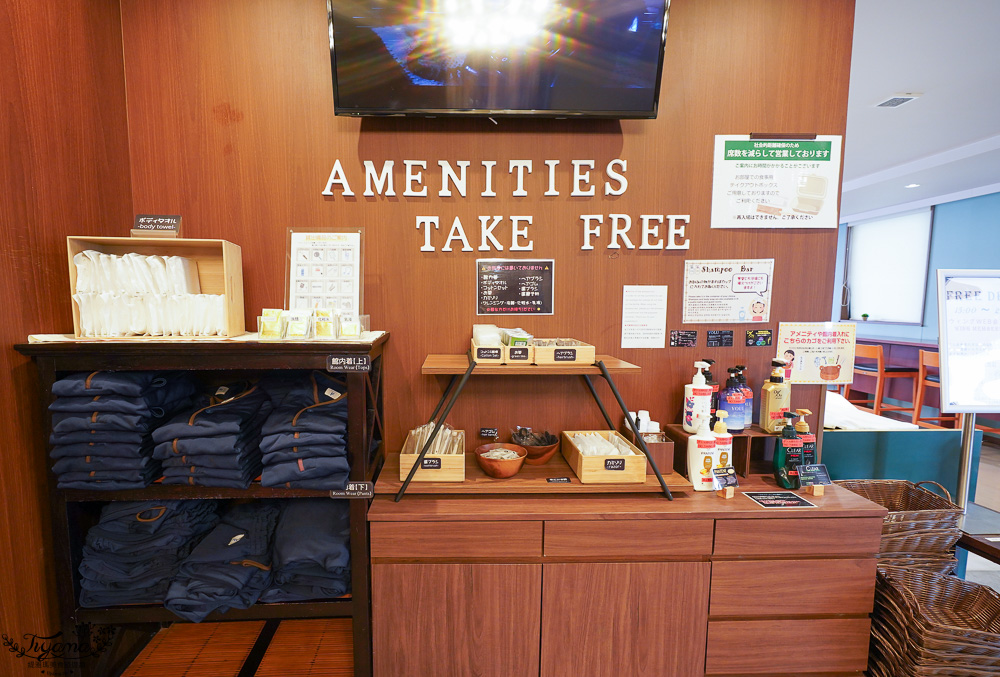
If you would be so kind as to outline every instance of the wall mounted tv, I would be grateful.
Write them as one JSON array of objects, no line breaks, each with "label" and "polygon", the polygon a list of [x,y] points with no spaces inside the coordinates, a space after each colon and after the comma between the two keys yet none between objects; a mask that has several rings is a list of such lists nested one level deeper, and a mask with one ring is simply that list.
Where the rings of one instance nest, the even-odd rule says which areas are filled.
[{"label": "wall mounted tv", "polygon": [[328,0],[330,37],[336,114],[354,116],[506,116],[656,118],[669,0]]}]

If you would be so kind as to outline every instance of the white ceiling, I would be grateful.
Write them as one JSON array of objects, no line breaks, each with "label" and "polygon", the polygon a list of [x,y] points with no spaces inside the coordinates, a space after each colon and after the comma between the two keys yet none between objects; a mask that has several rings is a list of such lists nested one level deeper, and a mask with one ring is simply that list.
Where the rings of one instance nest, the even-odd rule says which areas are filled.
[{"label": "white ceiling", "polygon": [[[1000,0],[857,0],[844,161],[841,222],[856,221],[898,211],[1000,191]],[[875,108],[877,104],[899,93],[918,92],[922,96],[897,108]],[[904,188],[911,183],[921,184],[915,188]]]}]

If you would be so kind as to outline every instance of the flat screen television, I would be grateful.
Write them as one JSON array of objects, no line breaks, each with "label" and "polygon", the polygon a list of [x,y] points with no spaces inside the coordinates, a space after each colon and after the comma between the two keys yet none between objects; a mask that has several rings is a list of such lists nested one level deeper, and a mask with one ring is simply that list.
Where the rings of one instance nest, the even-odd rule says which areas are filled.
[{"label": "flat screen television", "polygon": [[330,41],[336,115],[357,116],[507,116],[656,118],[669,0],[328,0]]}]

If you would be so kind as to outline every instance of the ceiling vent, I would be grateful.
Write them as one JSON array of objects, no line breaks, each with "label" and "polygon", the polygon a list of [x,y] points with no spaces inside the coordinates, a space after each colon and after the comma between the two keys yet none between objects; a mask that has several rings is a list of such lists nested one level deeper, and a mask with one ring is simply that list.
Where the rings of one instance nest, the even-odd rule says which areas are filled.
[{"label": "ceiling vent", "polygon": [[890,108],[895,108],[900,106],[919,97],[921,94],[913,93],[900,93],[902,94],[897,94],[892,97],[877,104],[875,107]]}]

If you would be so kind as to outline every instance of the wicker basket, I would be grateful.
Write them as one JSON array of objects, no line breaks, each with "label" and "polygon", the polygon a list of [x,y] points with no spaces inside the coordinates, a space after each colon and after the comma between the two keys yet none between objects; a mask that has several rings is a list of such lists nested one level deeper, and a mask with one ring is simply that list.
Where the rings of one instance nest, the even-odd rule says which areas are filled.
[{"label": "wicker basket", "polygon": [[[884,518],[885,525],[918,522],[926,523],[927,528],[945,529],[957,527],[963,510],[952,502],[950,492],[937,482],[925,481],[917,483],[901,480],[872,480],[837,480],[835,483],[886,508],[891,512]],[[922,488],[922,484],[932,484],[938,487],[948,498],[942,497],[928,490]]]},{"label": "wicker basket", "polygon": [[916,570],[946,575],[954,572],[958,565],[958,559],[952,553],[911,553],[887,552],[877,554],[877,563],[880,568],[890,566],[910,568]]},{"label": "wicker basket", "polygon": [[898,534],[882,535],[880,546],[880,553],[938,553],[943,554],[950,553],[961,536],[960,529],[938,529],[908,532]]}]

